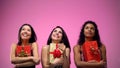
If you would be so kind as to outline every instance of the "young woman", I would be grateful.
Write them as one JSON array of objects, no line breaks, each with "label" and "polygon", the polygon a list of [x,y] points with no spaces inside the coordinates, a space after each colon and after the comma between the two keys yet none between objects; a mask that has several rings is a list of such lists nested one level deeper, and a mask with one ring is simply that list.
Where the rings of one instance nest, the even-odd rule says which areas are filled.
[{"label": "young woman", "polygon": [[11,49],[10,57],[11,63],[15,65],[15,68],[35,68],[35,65],[38,64],[39,64],[40,58],[39,57],[38,48],[38,44],[36,42],[37,38],[35,33],[31,25],[29,24],[24,24],[20,27],[18,35],[18,43],[13,43]]},{"label": "young woman", "polygon": [[[54,28],[51,33],[48,39],[47,44],[48,45],[43,46],[41,55],[42,57],[42,62],[41,60],[42,64],[42,67],[45,68],[69,68],[70,66],[70,46],[69,41],[65,32],[62,27],[58,26]],[[51,52],[50,53],[51,48],[52,46],[54,48],[55,46],[55,50]],[[59,53],[56,53],[57,52]],[[55,53],[57,54],[54,54]]]},{"label": "young woman", "polygon": [[[77,68],[105,68],[106,66],[107,59],[106,58],[106,49],[105,45],[101,42],[98,29],[96,24],[94,23],[96,22],[90,21],[86,21],[82,27],[79,37],[78,42],[76,46],[75,45],[73,51],[74,49],[74,60]],[[99,55],[100,53],[100,61],[99,62],[95,60],[93,60],[85,61],[85,57],[86,58],[84,53],[83,46],[85,42],[90,42],[91,41],[96,41],[98,45],[98,51],[97,49],[96,54],[98,52]],[[93,51],[95,50],[94,48]]]}]

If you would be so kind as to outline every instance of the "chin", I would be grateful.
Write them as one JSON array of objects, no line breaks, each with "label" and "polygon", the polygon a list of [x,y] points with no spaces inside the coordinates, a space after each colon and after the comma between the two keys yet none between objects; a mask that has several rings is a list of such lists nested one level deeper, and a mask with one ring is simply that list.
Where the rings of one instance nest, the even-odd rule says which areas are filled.
[{"label": "chin", "polygon": [[88,38],[93,38],[93,36],[85,36]]},{"label": "chin", "polygon": [[28,38],[22,38],[20,39],[26,40],[30,39]]}]

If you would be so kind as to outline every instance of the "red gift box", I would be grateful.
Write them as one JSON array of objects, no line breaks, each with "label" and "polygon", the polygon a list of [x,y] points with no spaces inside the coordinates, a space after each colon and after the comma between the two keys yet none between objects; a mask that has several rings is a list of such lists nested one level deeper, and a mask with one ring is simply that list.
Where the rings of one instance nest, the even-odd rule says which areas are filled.
[{"label": "red gift box", "polygon": [[16,49],[16,54],[17,56],[22,57],[31,56],[31,46],[29,45],[25,45],[27,46],[22,47],[24,46],[17,46]]},{"label": "red gift box", "polygon": [[49,54],[49,62],[52,63],[53,63],[56,58],[62,58],[63,57],[62,54],[63,52],[59,49],[58,44],[52,43],[50,43]]},{"label": "red gift box", "polygon": [[83,46],[83,53],[85,61],[95,60],[99,62],[100,60],[100,50],[99,52],[97,41],[88,41],[84,43]]}]

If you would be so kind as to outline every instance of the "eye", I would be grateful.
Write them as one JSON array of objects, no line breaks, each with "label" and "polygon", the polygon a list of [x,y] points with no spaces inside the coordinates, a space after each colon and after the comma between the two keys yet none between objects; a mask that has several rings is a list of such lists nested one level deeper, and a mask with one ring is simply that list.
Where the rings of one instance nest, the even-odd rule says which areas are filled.
[{"label": "eye", "polygon": [[25,28],[22,28],[22,30],[25,30]]},{"label": "eye", "polygon": [[88,29],[90,27],[86,26],[85,29]]},{"label": "eye", "polygon": [[60,31],[58,32],[62,34],[62,31]]},{"label": "eye", "polygon": [[93,27],[90,28],[93,30],[95,30],[95,28]]},{"label": "eye", "polygon": [[28,28],[27,31],[31,32],[30,28],[29,30]]},{"label": "eye", "polygon": [[57,30],[52,31],[55,32],[57,32]]}]

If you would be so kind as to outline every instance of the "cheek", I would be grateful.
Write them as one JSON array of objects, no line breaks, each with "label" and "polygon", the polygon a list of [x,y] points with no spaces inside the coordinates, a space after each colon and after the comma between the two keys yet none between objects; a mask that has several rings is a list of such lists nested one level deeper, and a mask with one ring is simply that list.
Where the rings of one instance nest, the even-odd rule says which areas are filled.
[{"label": "cheek", "polygon": [[21,29],[20,34],[21,34],[25,31],[23,31]]},{"label": "cheek", "polygon": [[61,33],[60,36],[61,40],[63,36],[62,35]]},{"label": "cheek", "polygon": [[30,32],[29,36],[31,39],[32,34]]},{"label": "cheek", "polygon": [[51,36],[55,35],[54,31],[51,35]]},{"label": "cheek", "polygon": [[31,38],[32,34],[31,32],[27,32],[30,38]]},{"label": "cheek", "polygon": [[22,30],[19,35],[22,36]]},{"label": "cheek", "polygon": [[85,34],[83,35],[85,35],[87,31],[85,29],[83,33]]},{"label": "cheek", "polygon": [[51,35],[51,38],[54,34],[53,32]]},{"label": "cheek", "polygon": [[51,35],[51,39],[53,39],[53,35]]},{"label": "cheek", "polygon": [[92,33],[95,34],[95,32],[96,31],[92,30]]},{"label": "cheek", "polygon": [[27,33],[31,35],[33,33],[31,31],[27,31]]},{"label": "cheek", "polygon": [[95,32],[93,32],[93,36],[95,36]]}]

